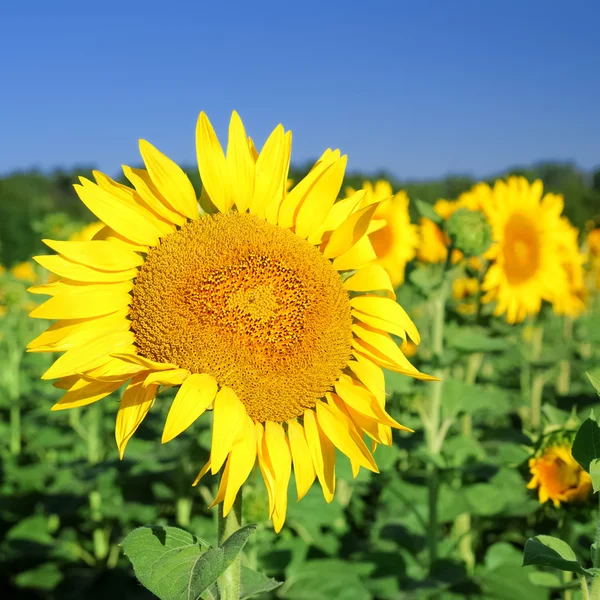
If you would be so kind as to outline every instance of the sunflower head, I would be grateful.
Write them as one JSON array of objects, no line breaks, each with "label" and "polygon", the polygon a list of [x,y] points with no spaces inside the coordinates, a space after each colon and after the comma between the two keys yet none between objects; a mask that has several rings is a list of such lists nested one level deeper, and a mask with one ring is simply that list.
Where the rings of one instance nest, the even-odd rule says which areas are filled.
[{"label": "sunflower head", "polygon": [[495,315],[505,314],[508,323],[522,322],[526,316],[538,314],[543,300],[550,300],[564,293],[567,286],[566,276],[561,264],[561,245],[565,238],[565,230],[561,220],[563,205],[562,197],[552,194],[543,195],[543,185],[539,180],[531,184],[523,177],[510,177],[505,181],[500,180],[495,183],[490,195],[483,203],[483,209],[492,229],[493,245],[487,255],[492,263],[483,281],[482,290],[486,292],[482,302],[496,301]]},{"label": "sunflower head", "polygon": [[[65,352],[42,377],[59,380],[53,385],[66,391],[53,410],[85,406],[126,385],[117,415],[115,433],[120,455],[164,387],[180,387],[167,415],[162,438],[164,444],[179,435],[209,409],[214,410],[211,456],[198,475],[223,471],[215,503],[223,502],[227,514],[241,486],[257,464],[269,494],[269,515],[278,531],[285,520],[289,481],[293,467],[299,499],[317,478],[328,502],[335,492],[335,447],[348,456],[355,476],[361,468],[378,471],[372,452],[376,444],[391,444],[391,428],[406,429],[387,413],[383,367],[420,379],[431,379],[412,366],[390,334],[419,343],[418,331],[404,310],[396,303],[390,276],[380,264],[372,242],[373,220],[392,220],[381,207],[385,201],[362,190],[336,203],[345,171],[346,157],[328,149],[305,178],[288,190],[291,134],[278,125],[258,154],[237,113],[232,115],[226,154],[205,114],[201,113],[196,132],[198,162],[202,184],[201,207],[214,207],[211,213],[199,210],[196,193],[184,171],[145,140],[139,143],[145,169],[123,168],[131,188],[95,171],[95,182],[82,178],[76,189],[81,200],[104,224],[91,241],[45,242],[58,254],[35,259],[62,279],[31,290],[52,296],[31,315],[59,321],[28,345],[31,352]],[[364,437],[372,439],[371,450],[365,445]]]},{"label": "sunflower head", "polygon": [[571,451],[571,444],[563,443],[547,446],[536,456],[529,460],[529,468],[532,478],[526,487],[530,489],[537,489],[540,504],[552,501],[557,508],[563,503],[582,502],[588,499],[592,490],[592,485],[590,476],[573,457]]}]

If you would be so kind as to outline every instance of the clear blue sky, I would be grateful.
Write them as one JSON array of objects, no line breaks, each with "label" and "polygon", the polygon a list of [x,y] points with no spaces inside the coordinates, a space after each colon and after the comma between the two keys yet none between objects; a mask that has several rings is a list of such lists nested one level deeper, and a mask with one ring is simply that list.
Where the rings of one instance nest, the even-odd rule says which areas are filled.
[{"label": "clear blue sky", "polygon": [[600,165],[600,6],[599,0],[440,0],[259,2],[191,1],[8,1],[0,12],[0,174],[35,166],[46,169],[92,163],[113,176],[123,163],[138,164],[137,139],[143,136],[177,161],[190,164],[195,160],[194,131],[198,111],[206,110],[219,135],[224,137],[232,108],[240,113],[250,135],[260,144],[280,121],[293,132],[293,162],[300,164],[331,146],[349,154],[349,169],[386,170],[401,178],[427,178],[449,173],[492,174],[509,166],[547,159],[570,160],[587,169]]}]

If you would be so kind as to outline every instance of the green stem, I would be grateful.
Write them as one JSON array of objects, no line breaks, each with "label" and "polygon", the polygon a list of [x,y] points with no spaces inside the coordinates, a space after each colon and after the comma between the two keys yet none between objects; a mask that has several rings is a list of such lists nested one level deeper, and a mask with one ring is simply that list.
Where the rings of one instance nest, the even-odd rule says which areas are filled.
[{"label": "green stem", "polygon": [[[588,596],[588,600],[600,600],[600,576],[596,575],[592,581],[591,589]],[[585,599],[585,594],[584,597]]]},{"label": "green stem", "polygon": [[559,395],[565,396],[569,394],[570,383],[571,365],[570,357],[572,356],[571,350],[573,335],[573,319],[569,317],[565,317],[563,324],[563,340],[568,350],[569,358],[564,359],[559,362],[559,371],[556,386],[556,390]]},{"label": "green stem", "polygon": [[[600,566],[600,505],[597,519],[594,540],[592,547],[594,551],[592,558],[592,560],[594,567],[599,568]],[[600,503],[600,494],[598,494],[598,499]]]},{"label": "green stem", "polygon": [[591,600],[590,597],[589,590],[586,578],[585,576],[580,576],[580,582],[582,594],[582,600]]},{"label": "green stem", "polygon": [[[431,456],[427,469],[428,477],[428,529],[427,533],[429,557],[430,570],[437,558],[438,532],[438,521],[437,508],[439,488],[439,473],[433,458],[441,452],[440,434],[441,420],[441,408],[443,384],[440,380],[431,384],[430,404],[428,414],[428,425],[426,431],[427,446]],[[444,346],[445,307],[451,283],[446,276],[434,301],[434,306],[432,337],[432,352],[435,360],[439,363],[442,357]],[[439,368],[434,371],[434,375],[442,380],[445,374],[443,369]]]},{"label": "green stem", "polygon": [[21,441],[22,434],[21,433],[21,412],[19,404],[13,400],[10,407],[10,453],[16,456],[20,455],[22,446]]},{"label": "green stem", "polygon": [[[90,492],[88,497],[91,514],[91,518],[95,525],[93,532],[93,542],[94,556],[97,561],[104,560],[108,556],[109,548],[107,532],[101,527],[103,519],[102,508],[102,498],[99,490],[95,489]],[[87,436],[88,464],[94,465],[100,462],[102,457],[102,437],[101,433],[102,413],[100,404],[96,403],[90,407],[88,416],[90,421]]]},{"label": "green stem", "polygon": [[[219,503],[218,520],[218,542],[220,546],[236,531],[241,528],[242,522],[242,488],[240,488],[232,508],[226,517],[223,514],[223,503]],[[236,558],[226,570],[222,573],[218,579],[218,585],[220,596],[220,600],[238,600],[240,593],[241,561],[241,553],[239,553]]]},{"label": "green stem", "polygon": [[539,325],[533,328],[533,333],[531,343],[531,348],[530,361],[533,365],[534,374],[530,389],[530,426],[533,431],[538,431],[541,424],[541,409],[542,405],[543,389],[546,382],[546,378],[544,374],[537,372],[536,363],[540,360],[543,346],[543,327]]},{"label": "green stem", "polygon": [[193,502],[191,497],[187,496],[181,496],[177,498],[176,505],[176,522],[180,527],[185,528],[189,527],[191,516],[192,506]]}]

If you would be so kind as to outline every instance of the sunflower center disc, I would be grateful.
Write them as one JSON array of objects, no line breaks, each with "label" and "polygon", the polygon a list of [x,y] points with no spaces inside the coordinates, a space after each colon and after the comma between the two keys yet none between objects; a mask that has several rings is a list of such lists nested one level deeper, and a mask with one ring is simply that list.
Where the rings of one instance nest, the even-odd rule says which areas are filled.
[{"label": "sunflower center disc", "polygon": [[518,284],[528,280],[539,269],[540,259],[540,245],[537,232],[536,224],[527,216],[516,213],[510,217],[505,228],[504,258],[507,277],[511,283]]},{"label": "sunflower center disc", "polygon": [[173,363],[194,373],[209,373],[220,385],[232,387],[243,403],[250,417],[259,422],[270,420],[282,422],[299,416],[332,388],[350,358],[352,337],[349,297],[337,272],[319,250],[289,231],[270,224],[254,216],[232,212],[208,216],[187,223],[179,230],[162,239],[159,245],[150,250],[133,287],[130,317],[139,354],[155,361]]}]

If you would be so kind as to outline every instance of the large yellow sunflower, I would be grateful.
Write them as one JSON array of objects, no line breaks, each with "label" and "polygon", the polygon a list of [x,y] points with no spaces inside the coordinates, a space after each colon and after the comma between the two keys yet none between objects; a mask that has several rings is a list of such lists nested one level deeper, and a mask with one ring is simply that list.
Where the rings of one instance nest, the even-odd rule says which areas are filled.
[{"label": "large yellow sunflower", "polygon": [[540,311],[542,300],[551,300],[564,294],[568,286],[565,272],[563,268],[560,249],[565,239],[565,230],[561,221],[563,202],[561,197],[553,194],[547,194],[543,197],[543,184],[538,180],[531,184],[523,177],[512,176],[505,181],[500,180],[496,182],[489,197],[484,199],[483,208],[492,229],[494,244],[486,256],[493,261],[484,278],[482,289],[486,293],[481,301],[486,302],[496,301],[495,315],[505,314],[508,323],[522,322],[526,316],[536,314]]},{"label": "large yellow sunflower", "polygon": [[96,183],[82,178],[76,190],[83,203],[106,225],[91,241],[69,242],[45,241],[58,255],[37,257],[37,261],[63,279],[31,290],[53,296],[31,313],[35,317],[59,320],[29,345],[31,352],[65,352],[42,377],[58,380],[54,385],[67,391],[54,410],[83,406],[99,400],[127,383],[116,418],[116,440],[120,454],[152,406],[161,387],[180,386],[166,418],[162,440],[167,443],[193,424],[207,410],[214,409],[211,457],[198,476],[223,470],[215,503],[224,502],[224,514],[229,511],[240,488],[258,462],[266,485],[274,527],[279,532],[286,516],[288,484],[293,466],[299,499],[318,477],[327,501],[331,501],[335,487],[335,447],[349,456],[355,475],[361,467],[377,472],[377,466],[363,438],[365,434],[375,443],[391,444],[391,427],[405,429],[386,412],[383,367],[418,378],[429,379],[411,365],[389,333],[419,342],[418,330],[396,301],[389,276],[379,264],[367,233],[380,202],[366,200],[364,190],[336,203],[347,160],[339,151],[327,150],[306,177],[287,193],[286,185],[291,149],[291,134],[278,125],[258,155],[236,112],[232,114],[226,155],[205,113],[200,114],[196,134],[198,163],[203,186],[201,205],[215,207],[211,213],[200,210],[194,190],[184,171],[145,140],[139,143],[146,170],[123,168],[133,187],[124,186],[95,171]]},{"label": "large yellow sunflower", "polygon": [[[394,289],[402,284],[404,280],[406,264],[415,257],[419,242],[418,227],[411,223],[409,212],[409,198],[405,191],[401,190],[394,195],[390,183],[384,180],[379,180],[374,184],[368,181],[363,182],[363,189],[365,193],[365,203],[379,203],[370,226],[368,236],[377,258],[374,263],[383,267],[389,273]],[[348,197],[355,195],[357,191],[349,187],[347,193]]]}]

